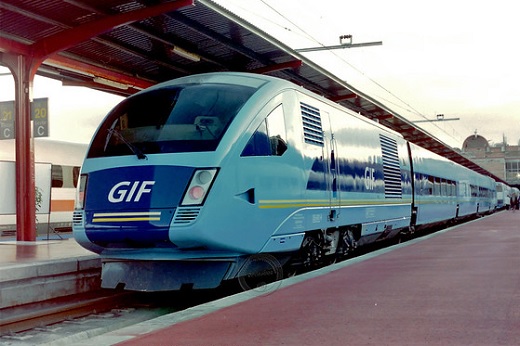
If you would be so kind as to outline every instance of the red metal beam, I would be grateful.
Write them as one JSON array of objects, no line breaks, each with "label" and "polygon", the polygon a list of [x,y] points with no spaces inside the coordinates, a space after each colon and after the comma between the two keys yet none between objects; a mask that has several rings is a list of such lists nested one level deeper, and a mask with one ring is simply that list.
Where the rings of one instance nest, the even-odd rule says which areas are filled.
[{"label": "red metal beam", "polygon": [[332,97],[329,99],[335,102],[339,102],[350,99],[355,98],[358,96],[354,93],[350,93],[350,94],[343,95],[339,95],[334,97]]},{"label": "red metal beam", "polygon": [[140,89],[145,89],[155,84],[152,82],[131,76],[111,70],[101,67],[58,55],[57,53],[45,60],[45,63],[51,65],[58,66],[62,68],[92,76],[100,77]]},{"label": "red metal beam", "polygon": [[385,120],[390,119],[394,117],[392,114],[388,113],[383,113],[385,114],[374,115],[380,120]]},{"label": "red metal beam", "polygon": [[288,62],[270,65],[265,67],[252,70],[248,71],[250,72],[259,74],[263,74],[267,73],[274,72],[286,69],[295,69],[301,67],[303,61],[299,60],[293,60]]},{"label": "red metal beam", "polygon": [[55,53],[65,50],[91,38],[115,28],[129,23],[157,16],[161,14],[177,10],[187,6],[193,6],[193,0],[178,0],[176,1],[168,2],[153,6],[147,7],[141,9],[109,16],[54,34],[36,42],[31,46],[32,50],[32,54],[42,60]]},{"label": "red metal beam", "polygon": [[[88,76],[93,76],[107,79],[139,89],[145,89],[155,84],[153,82],[145,80],[105,68],[66,57],[54,54],[45,59],[45,63],[51,66],[55,66]],[[0,37],[0,51],[17,55],[31,56],[31,50],[30,46],[24,44],[7,38]]]},{"label": "red metal beam", "polygon": [[111,87],[107,85],[103,85],[98,83],[86,81],[82,82],[83,81],[73,82],[65,80],[62,83],[63,86],[83,87],[101,91],[110,93],[115,95],[119,95],[125,97],[132,95],[140,91],[141,90],[130,87],[127,89],[122,89],[114,87]]},{"label": "red metal beam", "polygon": [[23,55],[30,55],[30,51],[31,51],[28,45],[19,42],[6,38],[0,36],[0,51],[8,53]]}]

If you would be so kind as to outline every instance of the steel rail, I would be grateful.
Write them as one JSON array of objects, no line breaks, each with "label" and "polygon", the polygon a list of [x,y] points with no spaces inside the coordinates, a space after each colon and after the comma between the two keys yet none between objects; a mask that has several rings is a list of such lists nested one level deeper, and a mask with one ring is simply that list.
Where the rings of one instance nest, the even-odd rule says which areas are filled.
[{"label": "steel rail", "polygon": [[64,321],[70,319],[81,317],[94,313],[98,313],[111,310],[128,301],[132,297],[132,292],[116,292],[97,291],[83,294],[59,298],[47,301],[0,309],[0,336],[8,335],[31,329]]}]

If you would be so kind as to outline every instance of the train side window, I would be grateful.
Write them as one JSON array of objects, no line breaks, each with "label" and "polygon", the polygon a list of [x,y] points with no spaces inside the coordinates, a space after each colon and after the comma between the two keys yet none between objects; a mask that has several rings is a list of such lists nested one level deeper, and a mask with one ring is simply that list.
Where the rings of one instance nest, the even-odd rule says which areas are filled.
[{"label": "train side window", "polygon": [[418,178],[419,178],[418,182],[420,187],[420,189],[418,192],[419,195],[427,195],[428,193],[428,179],[426,175],[420,174]]},{"label": "train side window", "polygon": [[284,106],[280,105],[272,111],[267,118],[267,123],[268,131],[271,147],[271,155],[280,156],[287,150],[287,143],[283,107]]},{"label": "train side window", "polygon": [[434,178],[431,176],[429,176],[427,182],[426,196],[427,195],[433,195]]},{"label": "train side window", "polygon": [[451,191],[450,195],[452,196],[456,196],[457,194],[457,183],[454,181],[450,181]]},{"label": "train side window", "polygon": [[52,181],[52,187],[56,188],[60,188],[63,187],[63,169],[61,165],[52,165],[51,171]]},{"label": "train side window", "polygon": [[440,196],[440,187],[441,187],[439,178],[435,177],[433,179],[433,195],[438,196]]},{"label": "train side window", "polygon": [[462,189],[461,187],[462,192],[462,196],[465,197],[470,197],[471,193],[470,195],[470,189],[468,183],[462,183]]},{"label": "train side window", "polygon": [[267,125],[265,119],[255,132],[248,142],[241,155],[242,156],[270,156],[270,147],[269,138],[267,132]]},{"label": "train side window", "polygon": [[443,179],[441,177],[441,195],[444,196],[450,196],[451,194],[451,188],[449,184],[449,180]]},{"label": "train side window", "polygon": [[276,109],[271,112],[265,121],[263,121],[248,142],[240,156],[281,156],[287,149],[286,135],[282,105],[279,105]]},{"label": "train side window", "polygon": [[471,197],[477,197],[478,195],[478,187],[474,185],[470,184]]}]

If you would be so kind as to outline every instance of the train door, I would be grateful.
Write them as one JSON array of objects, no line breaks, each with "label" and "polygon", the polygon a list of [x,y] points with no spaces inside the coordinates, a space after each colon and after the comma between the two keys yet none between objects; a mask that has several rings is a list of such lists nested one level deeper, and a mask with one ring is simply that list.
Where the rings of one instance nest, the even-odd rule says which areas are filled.
[{"label": "train door", "polygon": [[335,137],[330,115],[328,112],[323,111],[322,114],[324,134],[324,160],[327,166],[325,171],[327,184],[327,191],[329,202],[329,220],[333,221],[338,217],[341,204],[340,173],[340,165],[338,153],[338,146]]}]

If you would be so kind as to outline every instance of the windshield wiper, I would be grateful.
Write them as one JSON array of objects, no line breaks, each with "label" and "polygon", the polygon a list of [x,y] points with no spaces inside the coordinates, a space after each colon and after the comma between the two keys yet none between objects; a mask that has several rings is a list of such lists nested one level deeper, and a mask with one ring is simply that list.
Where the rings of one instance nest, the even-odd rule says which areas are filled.
[{"label": "windshield wiper", "polygon": [[110,135],[116,135],[116,137],[120,139],[132,152],[132,153],[136,155],[139,160],[143,159],[147,159],[147,157],[141,150],[131,143],[124,137],[120,131],[114,128],[109,128],[108,131]]}]

